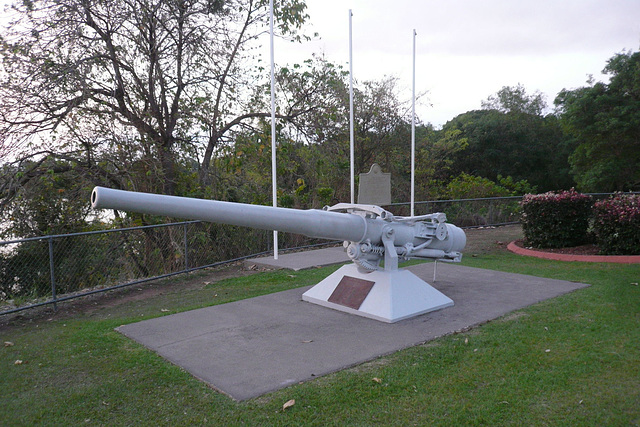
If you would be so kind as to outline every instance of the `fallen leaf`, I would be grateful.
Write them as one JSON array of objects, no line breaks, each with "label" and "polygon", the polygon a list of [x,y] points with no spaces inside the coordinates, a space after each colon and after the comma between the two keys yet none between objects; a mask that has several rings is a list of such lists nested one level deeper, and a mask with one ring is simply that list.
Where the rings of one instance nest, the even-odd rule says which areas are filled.
[{"label": "fallen leaf", "polygon": [[382,383],[382,380],[380,378],[374,377],[372,380],[377,383]]},{"label": "fallen leaf", "polygon": [[5,341],[4,343],[4,347],[9,347],[14,346],[14,343],[9,341]]},{"label": "fallen leaf", "polygon": [[295,405],[296,402],[295,399],[292,399],[284,403],[282,409],[285,410]]}]

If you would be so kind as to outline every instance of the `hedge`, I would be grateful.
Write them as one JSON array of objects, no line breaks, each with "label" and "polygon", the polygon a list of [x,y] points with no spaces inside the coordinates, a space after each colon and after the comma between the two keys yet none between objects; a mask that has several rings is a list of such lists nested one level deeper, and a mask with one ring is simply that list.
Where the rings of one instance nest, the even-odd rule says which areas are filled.
[{"label": "hedge", "polygon": [[529,193],[522,198],[522,216],[521,220],[526,245],[541,248],[555,248],[576,246],[586,243],[588,239],[588,230],[593,200],[590,196],[579,193],[572,189],[568,191],[550,192],[534,195]]},{"label": "hedge", "polygon": [[632,195],[619,193],[610,198],[596,202],[593,209],[594,218],[593,229],[600,252],[607,255],[633,255],[640,254],[640,195]]}]

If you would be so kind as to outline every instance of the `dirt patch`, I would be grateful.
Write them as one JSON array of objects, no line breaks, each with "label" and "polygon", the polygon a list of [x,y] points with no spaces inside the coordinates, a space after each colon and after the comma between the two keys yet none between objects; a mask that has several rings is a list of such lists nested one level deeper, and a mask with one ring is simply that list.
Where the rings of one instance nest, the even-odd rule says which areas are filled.
[{"label": "dirt patch", "polygon": [[499,227],[485,227],[464,229],[467,239],[467,243],[463,253],[464,256],[474,256],[496,252],[506,252],[508,243],[515,240],[522,239],[523,237],[522,229],[520,225],[511,225]]},{"label": "dirt patch", "polygon": [[227,266],[206,269],[169,278],[156,280],[81,297],[58,303],[56,310],[50,305],[29,309],[13,314],[0,316],[0,330],[7,327],[42,321],[61,320],[83,315],[90,316],[99,312],[105,313],[127,304],[173,294],[200,290],[211,284],[228,278],[245,276],[264,271],[255,267],[246,268],[241,262]]},{"label": "dirt patch", "polygon": [[517,311],[510,313],[498,319],[497,320],[497,321],[508,322],[516,320],[522,317],[527,317],[530,315],[529,314],[522,311]]}]

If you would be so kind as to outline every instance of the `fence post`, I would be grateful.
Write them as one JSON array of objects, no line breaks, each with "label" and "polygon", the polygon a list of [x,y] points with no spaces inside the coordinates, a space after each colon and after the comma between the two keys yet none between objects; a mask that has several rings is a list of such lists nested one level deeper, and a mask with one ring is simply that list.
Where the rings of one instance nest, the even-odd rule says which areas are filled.
[{"label": "fence post", "polygon": [[188,271],[189,266],[188,259],[188,246],[187,229],[187,225],[186,221],[183,225],[184,237],[184,269]]},{"label": "fence post", "polygon": [[57,304],[56,285],[54,271],[54,265],[53,242],[53,238],[49,237],[48,241],[49,257],[50,275],[50,279],[52,291],[52,298],[53,302],[54,310],[57,311]]},{"label": "fence post", "polygon": [[490,199],[489,202],[489,218],[487,222],[490,223],[494,223],[494,203],[493,199]]}]

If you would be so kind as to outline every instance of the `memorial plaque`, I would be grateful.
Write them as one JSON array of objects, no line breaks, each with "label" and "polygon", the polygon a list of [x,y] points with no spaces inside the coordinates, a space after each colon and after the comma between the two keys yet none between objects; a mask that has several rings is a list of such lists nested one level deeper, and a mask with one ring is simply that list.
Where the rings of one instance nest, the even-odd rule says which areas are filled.
[{"label": "memorial plaque", "polygon": [[371,290],[375,282],[356,278],[349,276],[344,276],[340,281],[327,301],[354,309],[358,310],[365,299]]},{"label": "memorial plaque", "polygon": [[391,204],[391,173],[383,173],[379,165],[374,163],[368,173],[361,173],[359,176],[358,201],[359,204],[368,204],[380,206],[383,206]]}]

